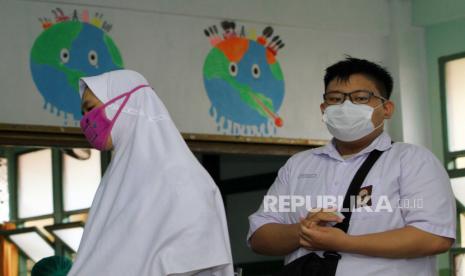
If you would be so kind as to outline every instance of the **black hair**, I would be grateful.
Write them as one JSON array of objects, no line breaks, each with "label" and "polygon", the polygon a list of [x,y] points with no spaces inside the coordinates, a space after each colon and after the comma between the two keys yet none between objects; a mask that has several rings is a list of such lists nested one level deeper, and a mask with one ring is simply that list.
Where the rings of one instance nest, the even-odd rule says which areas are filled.
[{"label": "black hair", "polygon": [[326,68],[326,73],[324,77],[324,84],[326,89],[328,85],[332,80],[336,79],[342,81],[348,81],[351,75],[357,74],[361,74],[370,79],[373,80],[379,91],[384,98],[389,99],[391,95],[393,87],[393,80],[391,74],[383,67],[373,62],[364,59],[360,59],[349,56],[344,60],[340,61]]}]

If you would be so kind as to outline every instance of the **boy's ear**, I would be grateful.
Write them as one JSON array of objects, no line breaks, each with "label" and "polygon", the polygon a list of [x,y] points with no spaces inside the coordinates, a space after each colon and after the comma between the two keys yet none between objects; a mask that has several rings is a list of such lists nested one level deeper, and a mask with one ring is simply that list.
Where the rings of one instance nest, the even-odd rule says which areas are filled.
[{"label": "boy's ear", "polygon": [[384,106],[384,118],[386,119],[390,119],[392,117],[395,110],[395,104],[391,101],[389,100],[385,102],[383,106]]}]

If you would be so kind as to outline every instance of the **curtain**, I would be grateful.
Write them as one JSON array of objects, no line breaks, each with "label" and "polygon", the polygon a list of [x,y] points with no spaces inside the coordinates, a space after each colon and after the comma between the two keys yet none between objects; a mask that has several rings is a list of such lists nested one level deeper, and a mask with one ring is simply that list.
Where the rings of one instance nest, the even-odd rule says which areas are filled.
[{"label": "curtain", "polygon": [[[18,251],[15,245],[7,241],[4,237],[0,235],[0,276],[17,276],[19,272],[18,270],[19,268],[19,258]],[[11,230],[16,228],[14,223],[6,223],[0,226],[0,230]]]}]

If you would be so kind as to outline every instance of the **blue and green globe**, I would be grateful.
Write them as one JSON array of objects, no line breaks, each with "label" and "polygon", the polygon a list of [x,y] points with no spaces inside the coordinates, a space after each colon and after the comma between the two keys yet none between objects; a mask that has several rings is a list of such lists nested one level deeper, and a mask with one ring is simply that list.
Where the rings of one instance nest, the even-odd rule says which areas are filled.
[{"label": "blue and green globe", "polygon": [[78,80],[82,77],[97,75],[106,72],[123,68],[123,61],[120,52],[113,41],[104,30],[88,23],[77,21],[68,21],[55,24],[43,31],[36,39],[31,50],[30,66],[34,82],[38,90],[44,99],[44,107],[59,115],[63,114],[66,121],[68,115],[73,115],[72,120],[78,120],[82,117],[80,107],[80,99],[78,89],[79,84]]}]

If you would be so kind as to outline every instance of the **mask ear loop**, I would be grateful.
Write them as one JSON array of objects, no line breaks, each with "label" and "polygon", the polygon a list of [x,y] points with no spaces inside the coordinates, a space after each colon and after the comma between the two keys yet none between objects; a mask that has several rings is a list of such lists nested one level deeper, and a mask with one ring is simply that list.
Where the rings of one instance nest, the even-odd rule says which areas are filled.
[{"label": "mask ear loop", "polygon": [[[373,110],[375,110],[381,106],[385,106],[384,105],[387,100],[385,100],[384,98],[380,100],[382,100],[382,102],[380,104],[373,108]],[[383,120],[378,126],[374,127],[373,131],[379,128],[384,125],[384,118]]]},{"label": "mask ear loop", "polygon": [[375,110],[381,106],[382,106],[386,103],[384,102],[381,103],[375,107],[372,108]]},{"label": "mask ear loop", "polygon": [[[118,109],[117,112],[111,121],[110,124],[109,128],[111,129],[116,121],[117,118],[126,104],[130,97],[132,93],[133,93],[140,89],[145,87],[149,87],[149,85],[139,85],[131,90],[131,91],[124,93],[118,96],[106,103],[105,103],[101,108],[104,113],[105,108],[121,98],[125,97],[124,101],[123,102]],[[103,140],[105,141],[108,139],[109,133],[106,133],[106,134]],[[94,140],[96,137],[95,135]]]},{"label": "mask ear loop", "polygon": [[123,102],[118,109],[111,121],[110,128],[113,126],[118,116],[119,116],[130,97],[133,93],[142,88],[149,87],[149,85],[139,85],[131,90],[131,91],[124,93],[117,97],[116,97],[105,104],[105,108],[109,105],[122,98],[125,97],[124,101]]},{"label": "mask ear loop", "polygon": [[378,126],[374,127],[373,131],[374,131],[379,128],[383,126],[384,124],[384,119]]}]

